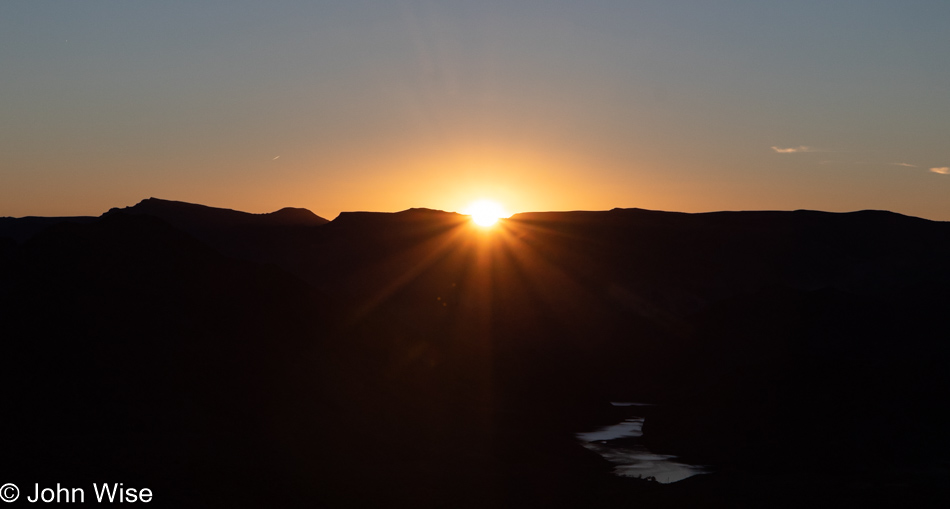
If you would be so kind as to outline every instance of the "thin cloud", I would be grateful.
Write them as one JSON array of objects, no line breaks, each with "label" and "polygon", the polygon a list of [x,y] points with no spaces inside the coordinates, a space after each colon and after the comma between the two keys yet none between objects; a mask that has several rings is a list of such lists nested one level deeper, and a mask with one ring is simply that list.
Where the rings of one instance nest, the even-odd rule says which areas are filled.
[{"label": "thin cloud", "polygon": [[787,148],[783,148],[776,146],[772,146],[771,149],[775,152],[781,154],[785,154],[807,152],[813,152],[814,150],[813,148],[806,146],[791,147]]},{"label": "thin cloud", "polygon": [[281,156],[277,155],[279,156],[274,157],[272,160],[276,160]]},{"label": "thin cloud", "polygon": [[821,164],[828,164],[832,163],[839,164],[866,165],[889,166],[895,166],[907,168],[920,168],[920,166],[908,163],[898,162],[883,162],[861,161],[852,161],[830,160],[823,160],[818,162]]},{"label": "thin cloud", "polygon": [[937,174],[948,175],[950,175],[950,167],[933,167],[935,168],[930,168],[930,171]]}]

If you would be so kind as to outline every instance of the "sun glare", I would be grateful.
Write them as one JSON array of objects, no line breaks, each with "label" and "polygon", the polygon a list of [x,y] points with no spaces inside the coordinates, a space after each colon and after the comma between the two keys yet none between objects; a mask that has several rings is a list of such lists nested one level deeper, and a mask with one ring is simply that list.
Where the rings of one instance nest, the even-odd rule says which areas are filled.
[{"label": "sun glare", "polygon": [[471,204],[463,213],[471,216],[473,221],[478,225],[484,227],[488,227],[494,225],[500,218],[507,217],[507,214],[501,206],[501,205],[495,202],[487,200],[480,200]]}]

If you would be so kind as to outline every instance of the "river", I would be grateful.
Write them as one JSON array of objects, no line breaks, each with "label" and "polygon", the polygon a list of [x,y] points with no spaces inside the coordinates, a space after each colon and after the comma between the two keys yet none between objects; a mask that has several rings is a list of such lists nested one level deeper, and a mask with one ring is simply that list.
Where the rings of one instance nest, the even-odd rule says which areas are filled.
[{"label": "river", "polygon": [[[662,483],[676,482],[692,476],[709,472],[705,467],[675,461],[675,456],[657,454],[650,451],[636,440],[642,436],[642,429],[645,417],[630,415],[620,423],[574,434],[586,448],[595,452],[609,461],[614,465],[614,474],[621,476],[649,479]],[[649,405],[634,403],[612,402],[614,407],[631,407],[631,413],[636,412],[636,407]]]}]

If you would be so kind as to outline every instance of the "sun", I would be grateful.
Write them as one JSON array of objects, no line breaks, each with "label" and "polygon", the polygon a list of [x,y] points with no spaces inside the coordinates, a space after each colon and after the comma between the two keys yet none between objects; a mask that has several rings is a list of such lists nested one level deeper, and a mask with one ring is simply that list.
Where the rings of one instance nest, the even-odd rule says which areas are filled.
[{"label": "sun", "polygon": [[479,200],[469,205],[462,214],[470,215],[476,224],[483,227],[488,227],[493,225],[501,218],[509,216],[500,204],[489,200]]}]

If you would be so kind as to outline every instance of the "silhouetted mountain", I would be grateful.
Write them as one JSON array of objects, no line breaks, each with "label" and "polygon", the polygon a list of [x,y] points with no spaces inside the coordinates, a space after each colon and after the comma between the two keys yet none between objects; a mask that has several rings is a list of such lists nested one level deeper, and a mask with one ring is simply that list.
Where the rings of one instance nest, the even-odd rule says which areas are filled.
[{"label": "silhouetted mountain", "polygon": [[40,217],[28,216],[23,218],[0,217],[0,241],[5,238],[12,240],[15,243],[20,243],[32,237],[50,226],[64,222],[79,223],[87,223],[92,222],[97,218],[84,216],[60,217]]},{"label": "silhouetted mountain", "polygon": [[121,213],[156,217],[193,236],[224,254],[241,259],[266,263],[280,263],[287,258],[289,252],[295,251],[298,240],[306,235],[307,230],[327,224],[327,220],[316,215],[306,209],[288,207],[268,214],[255,214],[182,202],[149,198],[133,206],[122,209],[114,208],[104,215]]},{"label": "silhouetted mountain", "polygon": [[119,211],[129,214],[143,214],[160,218],[175,226],[184,230],[195,229],[222,229],[239,227],[260,226],[278,227],[283,226],[314,226],[324,224],[329,221],[314,214],[307,209],[287,207],[271,213],[255,214],[183,202],[150,198],[140,202],[134,206],[121,209],[113,208],[109,213]]},{"label": "silhouetted mountain", "polygon": [[[2,378],[13,413],[1,423],[5,436],[22,436],[22,445],[5,450],[4,470],[14,481],[100,479],[160,486],[170,506],[618,507],[865,505],[932,505],[947,502],[948,418],[943,411],[950,396],[950,349],[944,317],[950,303],[950,225],[886,212],[732,212],[685,214],[634,209],[519,214],[491,229],[478,228],[461,215],[418,208],[396,213],[347,212],[326,224],[294,209],[261,216],[148,199],[85,224],[60,222],[0,251],[0,306],[6,350]],[[669,485],[612,476],[608,462],[576,443],[574,433],[616,419],[609,401],[650,401],[643,440],[654,450],[712,466],[714,473]],[[83,457],[84,468],[74,468],[68,457]]]},{"label": "silhouetted mountain", "polygon": [[[3,436],[20,437],[10,445],[2,465],[5,479],[27,482],[103,482],[106,478],[131,484],[149,485],[164,493],[161,506],[212,505],[222,490],[201,488],[200,483],[249,482],[262,476],[277,483],[284,461],[270,439],[295,408],[281,402],[290,392],[320,407],[318,388],[303,390],[295,378],[301,369],[320,371],[318,364],[300,364],[327,335],[333,306],[291,277],[273,269],[228,259],[156,218],[112,213],[91,224],[60,223],[35,236],[4,259],[0,297],[4,343],[2,379],[8,410],[2,423]],[[261,500],[261,495],[252,490],[238,500]],[[310,373],[307,381],[320,380],[321,373]]]}]

